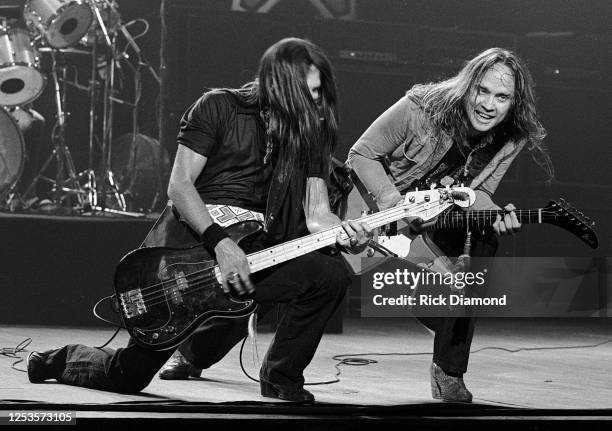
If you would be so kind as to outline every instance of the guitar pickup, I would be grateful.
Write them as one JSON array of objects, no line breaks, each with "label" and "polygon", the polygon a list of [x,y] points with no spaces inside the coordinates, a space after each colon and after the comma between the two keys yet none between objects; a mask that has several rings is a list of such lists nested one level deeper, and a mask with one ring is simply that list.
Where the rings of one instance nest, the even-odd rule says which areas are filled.
[{"label": "guitar pickup", "polygon": [[121,306],[123,310],[124,315],[128,318],[132,318],[146,313],[147,309],[140,289],[135,289],[119,294]]},{"label": "guitar pickup", "polygon": [[164,287],[164,292],[166,296],[173,304],[177,305],[183,303],[183,296],[182,292],[188,288],[188,283],[185,274],[181,271],[176,273],[174,277],[176,279],[168,287]]}]

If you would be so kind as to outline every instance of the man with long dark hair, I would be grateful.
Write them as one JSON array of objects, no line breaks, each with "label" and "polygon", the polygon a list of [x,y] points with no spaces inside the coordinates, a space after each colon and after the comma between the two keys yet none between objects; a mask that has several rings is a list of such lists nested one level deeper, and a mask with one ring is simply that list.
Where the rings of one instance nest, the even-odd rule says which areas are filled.
[{"label": "man with long dark hair", "polygon": [[[523,147],[527,147],[552,179],[553,171],[549,156],[542,142],[546,132],[537,118],[532,78],[522,62],[512,51],[492,47],[469,60],[456,76],[440,82],[415,86],[371,124],[349,151],[348,162],[380,210],[392,207],[402,200],[402,193],[410,189],[463,183],[475,189],[476,201],[472,209],[500,209],[491,199],[508,167]],[[433,359],[430,372],[432,397],[449,401],[471,402],[473,396],[465,386],[462,376],[466,373],[475,320],[472,316],[419,318],[427,327],[435,332]],[[434,231],[434,240],[446,254],[458,256],[465,245],[465,231]],[[471,247],[472,256],[492,256],[497,246],[495,238],[485,230],[473,232]],[[511,234],[521,228],[511,204],[507,204],[503,218],[499,214],[492,228],[496,234]],[[427,227],[415,220],[410,226],[413,233]]]},{"label": "man with long dark hair", "polygon": [[[255,81],[239,89],[219,89],[205,93],[186,111],[181,121],[177,151],[167,191],[174,205],[160,220],[145,241],[145,245],[190,245],[200,243],[218,263],[224,291],[243,297],[247,295],[263,306],[276,302],[286,303],[286,309],[260,371],[261,393],[265,396],[300,402],[314,401],[313,395],[303,388],[303,371],[312,359],[327,322],[340,303],[350,279],[338,253],[312,252],[271,268],[251,274],[245,251],[229,237],[224,227],[235,221],[254,219],[264,222],[265,232],[253,242],[265,247],[291,240],[341,223],[339,218],[331,212],[326,185],[338,128],[335,83],[330,63],[319,47],[303,39],[289,38],[275,43],[263,54]],[[156,351],[143,348],[131,340],[128,347],[112,352],[74,344],[46,352],[34,352],[28,358],[28,376],[32,383],[54,378],[63,383],[127,393],[142,391],[174,350]],[[193,353],[193,359],[209,365],[219,360],[246,334],[246,320],[216,319],[204,325],[181,349]],[[337,234],[337,246],[357,252],[371,237],[369,226],[354,222],[342,222],[346,235]]]}]

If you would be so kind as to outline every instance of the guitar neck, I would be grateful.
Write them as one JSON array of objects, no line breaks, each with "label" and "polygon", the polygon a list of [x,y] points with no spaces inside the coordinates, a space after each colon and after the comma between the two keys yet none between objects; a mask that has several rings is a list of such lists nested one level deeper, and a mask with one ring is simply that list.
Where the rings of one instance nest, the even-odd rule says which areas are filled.
[{"label": "guitar neck", "polygon": [[[298,257],[311,252],[335,244],[338,233],[345,240],[348,236],[340,225],[338,225],[323,231],[305,236],[288,242],[253,253],[247,256],[251,271],[255,272],[266,268]],[[395,207],[358,219],[359,222],[365,222],[372,228],[379,227],[406,217],[407,210],[412,216],[422,214],[429,215],[436,215],[452,204],[445,202],[435,202],[428,204],[407,204]]]},{"label": "guitar neck", "polygon": [[[473,211],[451,211],[440,216],[434,227],[437,228],[453,228],[476,227],[483,227],[490,226],[495,222],[497,215],[505,216],[504,210],[475,210]],[[554,221],[557,215],[542,208],[534,209],[514,210],[518,220],[522,224],[546,223],[550,223]]]}]

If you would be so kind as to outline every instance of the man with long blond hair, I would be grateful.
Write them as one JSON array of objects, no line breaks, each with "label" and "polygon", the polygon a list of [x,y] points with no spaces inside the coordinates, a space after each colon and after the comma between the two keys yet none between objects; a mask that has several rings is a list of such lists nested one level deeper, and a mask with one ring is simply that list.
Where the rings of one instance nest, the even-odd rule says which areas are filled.
[{"label": "man with long blond hair", "polygon": [[[526,67],[516,54],[504,48],[491,48],[470,59],[457,75],[441,82],[415,85],[397,102],[377,118],[349,150],[348,162],[381,211],[402,201],[402,192],[413,189],[464,183],[475,189],[476,199],[472,209],[502,209],[493,202],[492,197],[508,168],[523,147],[527,147],[549,176],[553,175],[552,163],[542,142],[546,134],[537,117],[532,79]],[[466,372],[474,327],[474,316],[468,315],[461,317],[421,317],[421,321],[435,333],[433,359],[430,370],[432,397],[448,401],[471,402],[472,395],[465,385],[462,375]],[[433,233],[434,240],[447,255],[458,256],[465,246],[466,234],[464,230],[440,230]],[[473,256],[492,256],[497,246],[496,237],[485,229],[473,232],[470,251]],[[520,227],[511,203],[504,207],[504,216],[498,215],[491,229],[498,235],[515,233]],[[409,227],[413,233],[425,229],[434,223],[421,224],[414,219]]]}]

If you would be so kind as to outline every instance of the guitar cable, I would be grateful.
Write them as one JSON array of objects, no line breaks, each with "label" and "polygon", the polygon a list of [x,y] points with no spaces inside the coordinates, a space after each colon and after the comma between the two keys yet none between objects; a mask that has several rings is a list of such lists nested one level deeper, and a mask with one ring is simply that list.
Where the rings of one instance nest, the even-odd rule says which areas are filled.
[{"label": "guitar cable", "polygon": [[92,312],[96,318],[117,328],[114,333],[103,345],[99,346],[93,346],[97,349],[102,349],[112,342],[113,339],[117,336],[121,329],[128,329],[121,323],[113,322],[104,318],[98,314],[97,309],[100,304],[104,301],[109,300],[111,303],[111,307],[114,311],[118,313],[118,304],[115,295],[111,295],[103,298],[96,302],[92,308]]},{"label": "guitar cable", "polygon": [[[433,355],[433,352],[378,352],[356,353],[334,355],[331,359],[335,361],[334,367],[336,370],[333,380],[309,383],[305,383],[304,386],[326,385],[340,382],[340,376],[342,371],[340,366],[344,365],[351,366],[363,366],[380,363],[377,360],[364,358],[366,356],[416,356]],[[487,346],[470,351],[470,354],[474,354],[489,350],[498,350],[509,353],[551,350],[581,349],[590,348],[595,348],[612,342],[612,338],[597,343],[584,345],[568,346],[532,347],[520,347],[515,349],[493,346]],[[259,383],[260,381],[252,376],[245,370],[242,359],[244,346],[248,337],[244,337],[240,349],[239,357],[240,361],[240,366],[245,376],[251,380]]]},{"label": "guitar cable", "polygon": [[11,348],[7,347],[0,349],[0,355],[17,360],[11,364],[11,368],[17,371],[26,372],[25,370],[22,370],[16,367],[16,365],[24,361],[23,357],[19,356],[19,354],[24,352],[28,352],[27,347],[32,343],[32,338],[28,337],[22,341],[15,347]]}]

